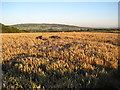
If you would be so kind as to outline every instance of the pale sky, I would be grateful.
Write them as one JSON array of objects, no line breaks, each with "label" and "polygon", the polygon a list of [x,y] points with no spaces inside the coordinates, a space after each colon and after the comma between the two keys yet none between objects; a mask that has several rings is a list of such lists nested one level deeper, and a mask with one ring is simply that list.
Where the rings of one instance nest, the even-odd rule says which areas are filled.
[{"label": "pale sky", "polygon": [[62,24],[75,25],[83,27],[118,27],[118,2],[2,2],[2,20],[1,20],[3,24],[8,25],[18,24],[25,23],[47,23]]}]

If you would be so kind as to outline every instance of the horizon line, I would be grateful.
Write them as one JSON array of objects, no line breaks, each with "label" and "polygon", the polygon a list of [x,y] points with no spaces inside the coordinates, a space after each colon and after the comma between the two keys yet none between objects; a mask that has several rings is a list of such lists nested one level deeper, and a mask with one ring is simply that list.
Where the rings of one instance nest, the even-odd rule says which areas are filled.
[{"label": "horizon line", "polygon": [[7,26],[10,26],[22,24],[54,24],[63,25],[67,25],[76,26],[82,28],[120,28],[119,26],[109,27],[108,26],[104,27],[99,27],[95,26],[97,27],[93,26],[83,26],[71,24],[59,23],[22,23],[12,24],[8,24],[0,23]]}]

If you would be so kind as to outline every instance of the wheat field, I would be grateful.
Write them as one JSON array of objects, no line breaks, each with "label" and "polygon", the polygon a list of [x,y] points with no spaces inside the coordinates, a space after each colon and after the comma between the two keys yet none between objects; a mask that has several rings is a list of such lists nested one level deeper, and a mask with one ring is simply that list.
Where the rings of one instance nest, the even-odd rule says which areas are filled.
[{"label": "wheat field", "polygon": [[[110,33],[100,33],[80,32],[61,32],[57,33],[14,33],[16,34],[10,33],[9,34],[5,33],[1,34],[2,40],[2,88],[22,88],[26,89],[31,88],[39,88],[43,89],[52,88],[88,88],[111,87],[115,87],[119,88],[119,82],[117,78],[117,72],[119,56],[118,48],[120,47],[120,42],[118,39],[118,35],[120,34]],[[35,37],[41,36],[41,38],[37,38]]]}]

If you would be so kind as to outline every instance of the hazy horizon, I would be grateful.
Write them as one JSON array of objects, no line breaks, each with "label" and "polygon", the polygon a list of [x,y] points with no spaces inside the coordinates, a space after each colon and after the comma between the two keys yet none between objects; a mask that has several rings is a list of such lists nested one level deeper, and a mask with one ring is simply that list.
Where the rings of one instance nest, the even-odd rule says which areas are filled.
[{"label": "hazy horizon", "polygon": [[3,2],[2,5],[2,18],[1,20],[3,24],[8,25],[22,24],[29,23],[33,23],[40,24],[44,23],[49,24],[60,24],[73,25],[83,27],[102,27],[100,28],[108,27],[106,28],[113,27],[118,27],[118,3],[116,2]]},{"label": "hazy horizon", "polygon": [[6,25],[7,26],[11,26],[21,24],[55,24],[66,25],[75,26],[88,28],[120,28],[120,27],[116,26],[118,27],[91,27],[85,26],[81,26],[70,24],[57,23],[22,23],[12,24],[8,24],[0,23]]}]

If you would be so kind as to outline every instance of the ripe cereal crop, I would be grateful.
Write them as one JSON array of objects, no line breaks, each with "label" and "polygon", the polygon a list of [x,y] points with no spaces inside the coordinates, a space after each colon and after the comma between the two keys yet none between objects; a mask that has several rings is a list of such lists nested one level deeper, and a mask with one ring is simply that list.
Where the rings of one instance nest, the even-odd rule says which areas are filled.
[{"label": "ripe cereal crop", "polygon": [[22,89],[35,88],[45,89],[52,88],[103,88],[105,87],[120,88],[119,79],[117,72],[118,68],[119,53],[118,49],[120,46],[120,42],[118,39],[118,35],[120,34],[112,33],[100,33],[80,32],[59,32],[55,33],[8,33],[10,34],[5,33],[1,34],[2,40],[2,88],[24,88]]}]

